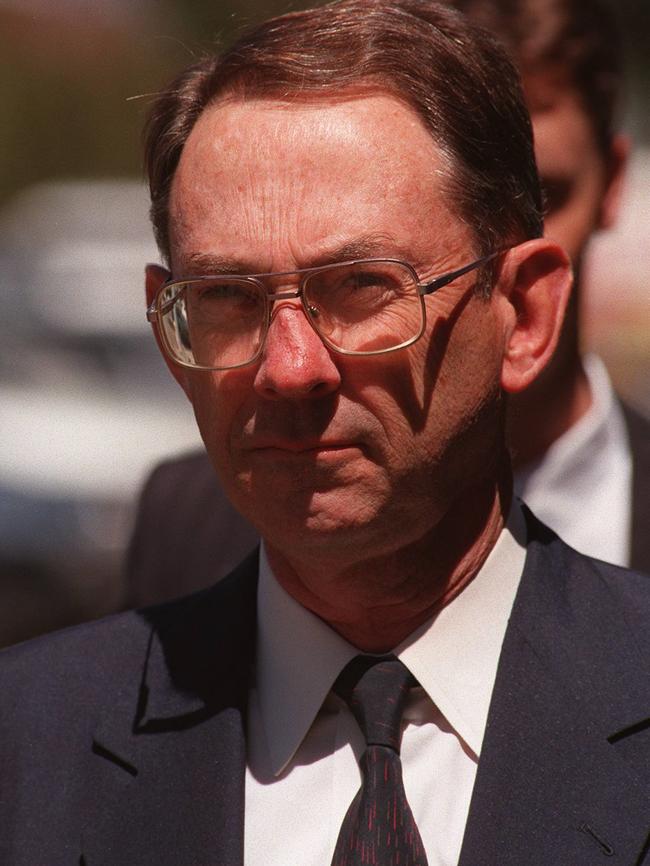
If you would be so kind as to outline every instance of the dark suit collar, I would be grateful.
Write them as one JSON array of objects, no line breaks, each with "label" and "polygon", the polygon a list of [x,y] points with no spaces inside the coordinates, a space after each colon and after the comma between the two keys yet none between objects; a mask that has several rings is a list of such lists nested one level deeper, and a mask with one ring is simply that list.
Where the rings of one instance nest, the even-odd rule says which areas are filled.
[{"label": "dark suit collar", "polygon": [[632,515],[630,565],[634,569],[650,573],[650,515],[650,420],[623,403],[622,405],[632,457]]},{"label": "dark suit collar", "polygon": [[245,708],[250,672],[254,657],[256,619],[255,610],[258,564],[257,549],[228,577],[215,586],[182,599],[143,610],[137,613],[149,626],[148,640],[143,644],[142,673],[135,702],[132,688],[123,692],[110,713],[100,724],[98,733],[104,735],[125,729],[135,734],[188,727],[202,716],[207,716],[227,707]]},{"label": "dark suit collar", "polygon": [[231,576],[205,592],[136,614],[149,625],[142,646],[142,675],[137,687],[125,688],[112,698],[110,709],[97,727],[92,744],[97,781],[91,818],[84,833],[82,848],[89,864],[154,862],[159,866],[191,866],[212,862],[234,866],[243,862],[243,835],[246,704],[255,644],[255,603],[258,565],[256,551]]},{"label": "dark suit collar", "polygon": [[547,866],[552,863],[590,866],[605,854],[611,864],[637,864],[647,833],[647,792],[648,750],[642,746],[648,710],[647,680],[638,674],[647,664],[649,647],[640,648],[641,631],[631,633],[624,606],[617,607],[605,584],[616,579],[615,572],[573,552],[548,530],[530,517],[530,539],[526,564],[502,650],[459,866]]}]

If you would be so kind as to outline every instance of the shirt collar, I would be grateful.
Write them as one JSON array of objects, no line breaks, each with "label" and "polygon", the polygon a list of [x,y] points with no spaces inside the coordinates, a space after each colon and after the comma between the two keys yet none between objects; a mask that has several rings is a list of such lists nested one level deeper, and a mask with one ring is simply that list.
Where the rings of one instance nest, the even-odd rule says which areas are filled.
[{"label": "shirt collar", "polygon": [[[515,489],[527,502],[531,490],[568,491],[570,496],[578,484],[580,490],[599,489],[602,484],[603,466],[612,448],[619,449],[625,442],[625,427],[623,417],[604,364],[596,355],[590,354],[583,357],[583,365],[588,382],[592,400],[590,407],[581,418],[552,443],[543,456],[518,470],[515,479]],[[583,502],[587,496],[583,493]]]},{"label": "shirt collar", "polygon": [[261,544],[258,595],[258,627],[256,661],[256,687],[262,724],[265,731],[273,774],[279,775],[291,758],[307,733],[339,673],[358,651],[319,618],[298,603],[279,584],[273,576],[263,543]]},{"label": "shirt collar", "polygon": [[424,624],[395,649],[395,653],[406,665],[450,724],[478,757],[480,752],[503,639],[523,569],[526,553],[526,533],[525,520],[519,502],[515,500],[505,527],[483,565],[475,577],[452,602],[443,608],[433,620]]},{"label": "shirt collar", "polygon": [[521,468],[515,475],[514,484],[515,490],[539,518],[577,550],[606,561],[624,565],[629,563],[632,514],[632,487],[633,463],[624,416],[612,388],[606,369],[598,357],[588,354],[583,361],[592,397],[590,408],[578,421],[553,442],[541,458]]},{"label": "shirt collar", "polygon": [[[439,709],[475,754],[479,755],[503,637],[522,571],[525,557],[525,523],[519,504],[514,502],[507,524],[479,572],[463,591],[434,618],[420,627],[393,651],[404,662]],[[307,733],[341,670],[359,651],[321,620],[296,602],[275,580],[262,543],[258,595],[258,635],[256,657],[256,686],[258,703],[273,773],[278,776],[289,762]]]}]

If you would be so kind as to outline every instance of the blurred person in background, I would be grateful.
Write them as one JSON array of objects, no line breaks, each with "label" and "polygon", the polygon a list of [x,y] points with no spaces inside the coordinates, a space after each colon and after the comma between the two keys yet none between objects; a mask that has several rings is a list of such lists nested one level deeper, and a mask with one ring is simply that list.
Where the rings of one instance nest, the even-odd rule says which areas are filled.
[{"label": "blurred person in background", "polygon": [[[575,285],[560,343],[551,364],[539,380],[511,401],[510,440],[516,474],[515,489],[536,514],[578,550],[613,563],[650,571],[650,422],[617,398],[601,360],[593,355],[583,356],[580,349],[580,320],[583,260],[593,233],[611,226],[616,219],[628,152],[628,140],[616,127],[622,72],[621,48],[614,17],[600,0],[456,0],[451,4],[502,39],[519,66],[532,115],[537,161],[547,202],[546,235],[556,240],[571,254],[575,275]],[[157,467],[143,490],[127,561],[126,585],[129,605],[138,606],[173,597],[219,580],[258,540],[254,529],[233,509],[220,488],[206,454],[198,452]]]},{"label": "blurred person in background", "polygon": [[650,572],[650,422],[616,397],[602,361],[593,355],[582,355],[580,343],[584,260],[593,233],[611,227],[617,218],[628,153],[628,139],[616,129],[622,82],[621,46],[614,15],[601,0],[454,0],[453,5],[500,37],[520,67],[534,128],[536,157],[547,204],[545,234],[561,243],[571,256],[575,275],[574,288],[558,349],[543,375],[525,392],[515,396],[510,405],[510,439],[516,475],[515,489],[536,514],[575,548],[607,561]]}]

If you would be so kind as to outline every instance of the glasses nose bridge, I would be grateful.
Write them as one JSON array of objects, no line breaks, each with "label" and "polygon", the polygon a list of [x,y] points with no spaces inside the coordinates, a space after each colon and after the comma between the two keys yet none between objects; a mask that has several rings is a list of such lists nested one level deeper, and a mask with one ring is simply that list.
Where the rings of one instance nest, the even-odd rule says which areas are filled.
[{"label": "glasses nose bridge", "polygon": [[[296,272],[286,272],[286,273],[267,275],[265,282],[265,286],[269,303],[272,304],[277,300],[281,300],[297,298],[302,298],[306,275]],[[294,283],[295,288],[287,288],[292,283]]]},{"label": "glasses nose bridge", "polygon": [[[268,323],[262,344],[266,343],[271,325],[275,318],[285,306],[285,304],[276,305],[276,301],[298,300],[299,304],[294,309],[301,312],[310,328],[314,332],[321,342],[324,342],[323,338],[315,324],[304,292],[305,286],[311,274],[297,271],[271,275],[273,280],[282,283],[275,289],[271,289],[266,283],[267,297]],[[282,284],[286,284],[295,283],[294,288],[282,288]]]},{"label": "glasses nose bridge", "polygon": [[[274,274],[267,277],[265,288],[267,293],[269,324],[275,317],[278,312],[283,308],[283,304],[276,306],[276,301],[281,301],[297,299],[300,301],[300,306],[308,319],[306,304],[304,297],[304,286],[307,275],[299,272],[285,272],[287,273]],[[269,285],[269,278],[277,285],[276,289]],[[285,287],[293,282],[295,285],[296,279],[298,281],[294,288],[287,288]]]}]

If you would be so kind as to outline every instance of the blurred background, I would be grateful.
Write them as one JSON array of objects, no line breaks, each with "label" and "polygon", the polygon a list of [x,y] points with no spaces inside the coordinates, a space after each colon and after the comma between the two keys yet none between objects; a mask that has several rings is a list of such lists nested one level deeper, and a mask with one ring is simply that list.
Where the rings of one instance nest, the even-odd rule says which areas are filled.
[{"label": "blurred background", "polygon": [[[239,28],[268,15],[312,4],[274,0],[0,0],[0,292],[3,334],[0,343],[0,646],[44,630],[119,609],[122,599],[121,562],[130,533],[138,491],[149,470],[160,460],[199,445],[189,405],[163,368],[144,316],[143,265],[158,258],[147,218],[147,195],[141,177],[140,134],[150,95],[203,50],[231,38]],[[650,414],[650,52],[650,5],[647,0],[615,0],[626,46],[628,85],[623,124],[632,137],[635,150],[620,224],[593,244],[587,276],[585,343],[603,355],[619,391],[633,404]]]}]

